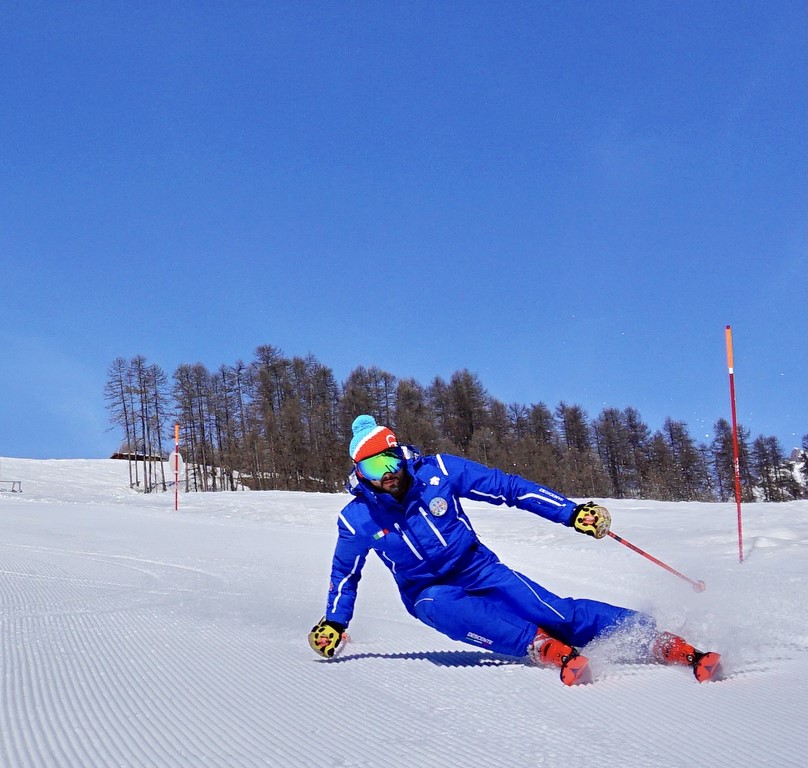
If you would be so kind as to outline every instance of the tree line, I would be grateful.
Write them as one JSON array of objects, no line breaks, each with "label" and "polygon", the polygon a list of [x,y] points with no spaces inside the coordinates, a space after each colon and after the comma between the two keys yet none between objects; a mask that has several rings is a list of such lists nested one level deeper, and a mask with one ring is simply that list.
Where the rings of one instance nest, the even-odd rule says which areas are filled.
[{"label": "tree line", "polygon": [[[456,371],[448,381],[438,376],[427,387],[410,378],[401,379],[376,367],[354,369],[342,383],[313,356],[287,358],[277,347],[259,346],[252,361],[220,366],[215,372],[200,364],[178,366],[170,380],[161,368],[142,357],[118,358],[109,366],[104,395],[111,422],[121,430],[120,452],[130,458],[130,482],[147,490],[165,490],[168,483],[162,460],[173,447],[174,424],[178,422],[185,469],[182,480],[187,489],[208,491],[231,490],[244,486],[260,490],[341,491],[351,466],[347,451],[354,416],[367,412],[394,430],[401,441],[415,445],[424,453],[454,453],[542,483],[572,497],[629,498],[686,501],[726,501],[735,498],[733,432],[725,418],[716,420],[710,444],[696,442],[684,422],[668,418],[661,429],[652,431],[635,408],[605,408],[594,419],[576,404],[505,404],[488,393],[477,375],[467,370]],[[800,455],[787,457],[777,438],[761,435],[752,441],[747,430],[739,425],[739,465],[743,501],[780,501],[808,497],[808,487],[798,479],[808,477],[808,434],[803,437]]]}]

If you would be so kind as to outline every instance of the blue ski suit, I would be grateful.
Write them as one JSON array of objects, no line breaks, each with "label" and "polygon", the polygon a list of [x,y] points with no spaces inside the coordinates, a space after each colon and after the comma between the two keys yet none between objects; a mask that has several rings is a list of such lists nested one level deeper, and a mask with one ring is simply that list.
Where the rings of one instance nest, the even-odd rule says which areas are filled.
[{"label": "blue ski suit", "polygon": [[373,549],[392,574],[407,612],[452,639],[515,657],[524,657],[538,627],[569,645],[581,647],[594,638],[628,624],[638,624],[653,629],[652,617],[595,600],[562,598],[500,562],[495,554],[480,542],[461,505],[461,498],[520,508],[557,523],[568,525],[576,503],[541,485],[447,453],[421,457],[410,447],[405,452],[411,484],[401,502],[388,493],[380,492],[352,473],[347,486],[355,498],[338,514],[338,540],[334,552],[325,619],[348,626],[353,615],[357,589],[368,553]]}]

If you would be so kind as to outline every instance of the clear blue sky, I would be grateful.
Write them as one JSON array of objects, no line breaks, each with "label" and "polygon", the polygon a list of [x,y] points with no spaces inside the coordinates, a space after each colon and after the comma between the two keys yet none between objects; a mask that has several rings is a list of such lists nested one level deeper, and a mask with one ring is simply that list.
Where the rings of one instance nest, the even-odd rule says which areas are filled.
[{"label": "clear blue sky", "polygon": [[312,354],[341,380],[361,364],[427,383],[465,367],[478,375],[490,394],[507,403],[579,403],[593,418],[605,407],[636,407],[653,431],[669,416],[687,423],[695,439],[708,439],[717,418],[730,418],[724,327],[733,325],[739,421],[753,434],[777,435],[788,450],[808,431],[808,276],[806,256],[806,9],[803,0],[698,0],[319,2],[149,2],[8,0],[0,6],[0,456],[104,458],[119,445],[102,400],[107,368],[115,358],[142,355],[171,374],[179,364],[200,362],[212,369],[252,357],[257,345],[272,344],[291,357]]}]

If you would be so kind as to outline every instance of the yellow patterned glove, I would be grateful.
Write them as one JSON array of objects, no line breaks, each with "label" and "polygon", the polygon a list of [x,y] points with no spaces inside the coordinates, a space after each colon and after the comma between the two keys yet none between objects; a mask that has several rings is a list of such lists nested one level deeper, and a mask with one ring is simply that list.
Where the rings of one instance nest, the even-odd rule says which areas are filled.
[{"label": "yellow patterned glove", "polygon": [[335,622],[328,622],[324,615],[319,622],[314,626],[308,636],[308,640],[311,647],[314,651],[325,658],[329,659],[333,657],[345,634],[346,627]]},{"label": "yellow patterned glove", "polygon": [[579,532],[592,536],[598,539],[605,537],[609,532],[611,521],[611,516],[606,508],[591,501],[576,506],[570,519],[569,525]]}]

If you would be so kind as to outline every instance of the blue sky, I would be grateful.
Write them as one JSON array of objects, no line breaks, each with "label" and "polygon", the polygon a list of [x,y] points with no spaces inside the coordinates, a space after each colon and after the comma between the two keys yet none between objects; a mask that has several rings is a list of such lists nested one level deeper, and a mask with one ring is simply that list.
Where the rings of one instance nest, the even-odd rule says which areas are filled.
[{"label": "blue sky", "polygon": [[10,2],[0,7],[0,279],[0,455],[39,458],[103,458],[118,446],[102,400],[107,368],[116,357],[144,356],[170,374],[183,362],[214,368],[252,358],[257,345],[272,344],[291,357],[312,354],[342,381],[359,364],[427,383],[465,368],[477,374],[491,395],[507,403],[577,403],[593,418],[605,407],[636,407],[653,431],[669,416],[687,423],[694,438],[708,440],[715,420],[730,417],[724,327],[733,325],[738,419],[753,435],[776,435],[788,450],[808,431],[808,273],[806,261],[806,4],[795,1],[437,2]]}]

